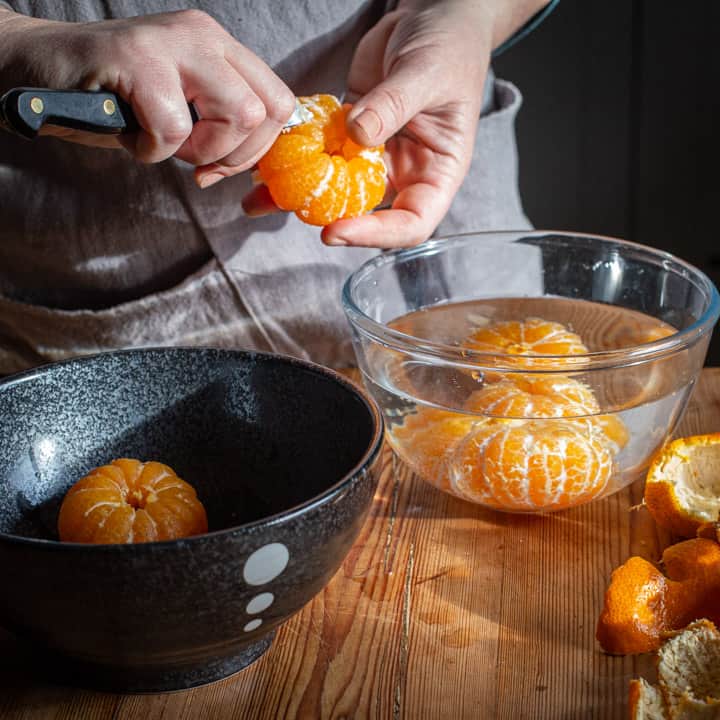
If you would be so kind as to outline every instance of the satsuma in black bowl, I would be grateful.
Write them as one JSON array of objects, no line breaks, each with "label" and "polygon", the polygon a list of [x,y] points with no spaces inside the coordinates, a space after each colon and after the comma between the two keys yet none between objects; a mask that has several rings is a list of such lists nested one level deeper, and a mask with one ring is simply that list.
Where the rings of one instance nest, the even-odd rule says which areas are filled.
[{"label": "satsuma in black bowl", "polygon": [[[383,424],[377,408],[354,385],[333,372],[308,363],[272,355],[205,349],[151,349],[115,352],[51,365],[7,379],[0,384],[0,624],[38,647],[38,658],[64,681],[127,692],[150,692],[187,688],[222,678],[248,665],[269,647],[276,628],[317,594],[336,572],[364,522],[377,482],[373,469],[382,443]],[[195,487],[208,512],[209,533],[177,541],[129,545],[84,545],[57,541],[57,512],[66,489],[90,469],[121,456],[164,461]]]}]

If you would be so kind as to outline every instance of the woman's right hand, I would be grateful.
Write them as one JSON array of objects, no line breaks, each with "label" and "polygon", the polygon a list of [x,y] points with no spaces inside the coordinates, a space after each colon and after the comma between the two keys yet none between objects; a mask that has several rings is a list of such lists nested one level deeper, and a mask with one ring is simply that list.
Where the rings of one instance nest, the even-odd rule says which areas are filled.
[{"label": "woman's right hand", "polygon": [[[252,167],[269,148],[294,110],[295,100],[291,91],[263,61],[228,34],[216,21],[202,11],[192,10],[89,23],[67,23],[31,18],[0,9],[0,93],[14,86],[35,86],[59,89],[104,89],[117,93],[131,104],[142,130],[128,136],[104,136],[45,125],[43,132],[69,141],[106,147],[122,145],[140,161],[153,163],[175,156],[197,166],[196,179],[202,187]],[[193,102],[201,119],[193,126],[187,103]]]}]

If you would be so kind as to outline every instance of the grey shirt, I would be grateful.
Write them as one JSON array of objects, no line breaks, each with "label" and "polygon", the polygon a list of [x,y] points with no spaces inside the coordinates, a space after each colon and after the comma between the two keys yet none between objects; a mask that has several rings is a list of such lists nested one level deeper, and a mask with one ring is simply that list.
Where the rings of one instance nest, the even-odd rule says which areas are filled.
[{"label": "grey shirt", "polygon": [[[258,348],[297,355],[333,365],[350,364],[352,355],[339,299],[341,285],[349,272],[377,251],[349,248],[327,248],[319,241],[319,230],[284,214],[255,219],[244,216],[239,202],[252,183],[247,172],[202,191],[194,185],[191,166],[174,159],[155,165],[140,165],[124,152],[84,147],[45,137],[29,143],[0,132],[0,374],[17,371],[42,362],[119,347],[159,345],[209,345]],[[359,39],[388,10],[385,0],[314,0],[310,2],[256,2],[245,0],[217,3],[201,0],[193,4],[214,16],[228,31],[267,62],[298,95],[327,92],[342,96],[351,58]],[[438,232],[528,227],[518,196],[513,121],[521,100],[514,86],[490,77],[471,172]],[[83,0],[65,4],[49,0],[14,0],[4,3],[22,14],[78,22],[181,9],[189,5],[175,0]]]}]

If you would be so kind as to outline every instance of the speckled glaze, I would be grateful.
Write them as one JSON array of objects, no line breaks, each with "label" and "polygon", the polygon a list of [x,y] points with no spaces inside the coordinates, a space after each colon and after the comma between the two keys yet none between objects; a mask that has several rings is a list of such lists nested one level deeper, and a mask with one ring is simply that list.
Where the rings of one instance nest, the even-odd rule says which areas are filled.
[{"label": "speckled glaze", "polygon": [[[0,595],[0,624],[43,649],[37,659],[64,681],[127,692],[151,692],[181,689],[220,679],[248,665],[269,647],[275,629],[319,592],[336,571],[362,526],[377,484],[374,469],[382,439],[382,422],[377,407],[341,376],[306,362],[257,353],[175,348],[116,352],[47,366],[0,382],[0,566],[4,575]],[[130,545],[85,545],[57,542],[56,523],[59,504],[67,488],[90,469],[122,455],[165,462],[195,487],[209,514],[209,534],[171,542]]]}]

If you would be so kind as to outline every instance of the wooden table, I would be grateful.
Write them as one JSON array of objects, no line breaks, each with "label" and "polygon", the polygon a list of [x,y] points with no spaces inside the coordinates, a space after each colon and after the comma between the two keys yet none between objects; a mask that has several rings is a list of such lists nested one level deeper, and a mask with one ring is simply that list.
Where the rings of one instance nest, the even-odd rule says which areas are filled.
[{"label": "wooden table", "polygon": [[[257,663],[230,679],[190,691],[152,696],[118,696],[42,684],[33,677],[31,656],[17,640],[0,633],[0,718],[37,720],[54,718],[170,720],[232,718],[444,718],[515,719],[625,718],[628,679],[651,671],[651,657],[606,657],[594,640],[595,625],[610,572],[634,553],[657,560],[670,537],[658,531],[642,507],[642,483],[585,507],[545,517],[529,517],[491,513],[437,491],[409,473],[386,450],[376,498],[365,527],[333,581],[309,605],[281,628],[270,650]],[[720,369],[705,371],[679,432],[688,434],[720,430]]]}]

